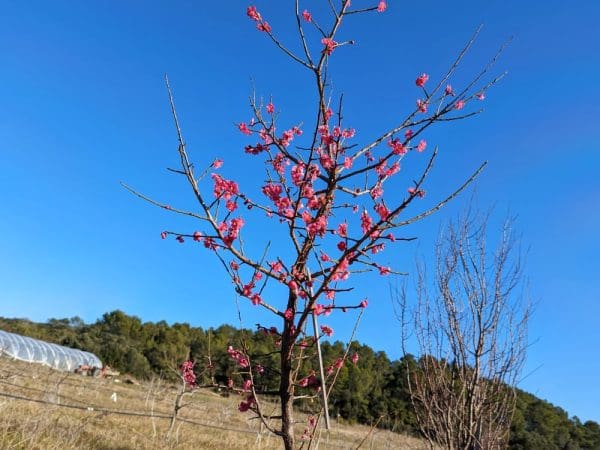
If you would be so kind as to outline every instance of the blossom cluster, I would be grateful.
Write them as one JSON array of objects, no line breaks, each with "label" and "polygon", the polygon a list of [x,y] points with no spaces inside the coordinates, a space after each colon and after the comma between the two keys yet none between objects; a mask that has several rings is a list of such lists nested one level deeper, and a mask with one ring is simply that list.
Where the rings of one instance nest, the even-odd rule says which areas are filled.
[{"label": "blossom cluster", "polygon": [[194,372],[194,362],[188,360],[182,363],[180,367],[180,371],[183,379],[186,385],[192,387],[196,385],[196,376]]},{"label": "blossom cluster", "polygon": [[250,364],[248,358],[240,351],[235,349],[231,346],[229,346],[227,350],[228,353],[231,358],[242,368],[248,368]]}]

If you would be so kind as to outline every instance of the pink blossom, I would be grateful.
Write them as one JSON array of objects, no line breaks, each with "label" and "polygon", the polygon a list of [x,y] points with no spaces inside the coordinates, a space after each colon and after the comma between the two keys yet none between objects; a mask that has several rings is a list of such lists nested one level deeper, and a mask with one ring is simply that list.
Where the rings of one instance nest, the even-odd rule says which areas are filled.
[{"label": "pink blossom", "polygon": [[337,234],[341,237],[347,237],[347,223],[344,222],[339,224],[337,230]]},{"label": "pink blossom", "polygon": [[262,32],[270,33],[272,30],[272,29],[268,22],[264,21],[258,24],[257,25],[257,29]]},{"label": "pink blossom", "polygon": [[285,167],[289,164],[289,160],[281,153],[277,153],[277,154],[273,160],[271,161],[274,169],[278,174],[283,175],[285,172]]},{"label": "pink blossom", "polygon": [[293,166],[291,170],[291,175],[293,183],[297,186],[298,186],[302,183],[305,173],[305,166],[302,162],[300,164]]},{"label": "pink blossom", "polygon": [[[330,136],[329,128],[327,124],[322,124],[318,126],[318,131],[321,137],[322,142],[323,141]],[[329,120],[328,119],[327,112],[331,110],[327,110],[325,114],[325,121]]]},{"label": "pink blossom", "polygon": [[342,252],[346,250],[347,246],[345,241],[340,241],[339,243],[338,241],[337,248]]},{"label": "pink blossom", "polygon": [[236,208],[237,210],[237,204],[235,201],[231,200],[227,200],[226,204],[226,208],[229,212],[233,212]]},{"label": "pink blossom", "polygon": [[253,305],[259,305],[262,301],[262,300],[259,294],[256,293],[252,295],[250,299]]},{"label": "pink blossom", "polygon": [[283,266],[280,261],[270,262],[269,264],[271,268],[274,272],[281,272],[283,268]]},{"label": "pink blossom", "polygon": [[445,95],[455,96],[452,86],[449,84],[448,84],[445,89]]},{"label": "pink blossom", "polygon": [[420,189],[418,191],[415,187],[412,187],[408,188],[408,193],[412,196],[417,196],[421,198],[423,198],[425,195],[425,191]]},{"label": "pink blossom", "polygon": [[361,301],[359,305],[362,308],[366,308],[368,305],[368,301],[369,300],[365,299]]},{"label": "pink blossom", "polygon": [[317,316],[323,314],[324,310],[325,309],[323,305],[319,304],[314,304],[312,309],[313,311]]},{"label": "pink blossom", "polygon": [[219,168],[223,165],[223,161],[220,159],[215,159],[212,164],[212,166],[214,169],[218,169]]},{"label": "pink blossom", "polygon": [[485,99],[485,95],[484,92],[480,92],[475,96],[479,99],[477,100],[483,101]]},{"label": "pink blossom", "polygon": [[336,46],[337,46],[337,42],[330,38],[326,38],[321,39],[321,43],[326,46],[322,52],[328,55],[332,55],[331,54]]},{"label": "pink blossom", "polygon": [[310,375],[302,379],[297,384],[301,387],[307,387],[319,389],[320,387],[320,383],[318,379],[316,377],[314,371],[311,371]]},{"label": "pink blossom", "polygon": [[289,143],[293,140],[294,136],[294,134],[293,130],[287,130],[283,132],[281,140],[281,144],[285,147],[289,146]]},{"label": "pink blossom", "polygon": [[186,361],[181,365],[180,369],[183,379],[186,385],[190,386],[194,386],[196,383],[196,376],[194,372],[194,362],[190,361]]},{"label": "pink blossom", "polygon": [[352,167],[353,163],[353,161],[351,157],[345,157],[344,160],[344,168],[349,169]]},{"label": "pink blossom", "polygon": [[230,221],[229,224],[223,223],[219,224],[219,232],[227,234],[223,237],[223,241],[226,246],[230,247],[234,241],[238,238],[240,230],[245,224],[244,220],[240,217],[241,218],[235,218]]},{"label": "pink blossom", "polygon": [[268,146],[258,143],[254,146],[248,145],[244,148],[246,153],[256,155],[268,149]]},{"label": "pink blossom", "polygon": [[321,153],[319,162],[320,161],[321,165],[325,170],[329,170],[333,168],[335,166],[335,162],[331,156],[329,154],[325,153]]},{"label": "pink blossom", "polygon": [[326,325],[321,325],[320,328],[323,334],[324,334],[327,336],[332,336],[333,332],[333,329]]},{"label": "pink blossom", "polygon": [[358,353],[354,353],[351,358],[352,363],[356,365],[359,359],[359,355]]},{"label": "pink blossom", "polygon": [[380,266],[376,266],[379,270],[380,275],[385,276],[385,275],[389,275],[391,273],[391,269],[388,267]]},{"label": "pink blossom", "polygon": [[346,256],[339,264],[337,268],[333,273],[331,279],[334,281],[342,281],[348,279],[349,275],[350,275],[348,270],[349,264],[348,258]]},{"label": "pink blossom", "polygon": [[377,11],[381,13],[382,12],[383,12],[387,9],[387,5],[385,1],[383,0],[381,0],[378,5],[377,7]]},{"label": "pink blossom", "polygon": [[317,179],[321,172],[319,168],[316,164],[310,164],[307,171],[309,179],[312,181],[314,181]]},{"label": "pink blossom", "polygon": [[263,141],[266,144],[264,145],[268,145],[272,143],[273,142],[272,138],[270,134],[270,130],[267,130],[263,128],[259,132],[259,136]]},{"label": "pink blossom", "polygon": [[226,180],[219,175],[213,173],[211,176],[214,182],[214,187],[213,192],[216,198],[222,197],[228,201],[231,197],[239,194],[239,189],[237,183],[230,180]]},{"label": "pink blossom", "polygon": [[196,231],[193,234],[193,240],[197,242],[201,241],[202,237],[202,234],[200,232]]},{"label": "pink blossom", "polygon": [[374,245],[371,249],[371,253],[374,254],[376,254],[384,250],[385,248],[385,244],[383,243],[382,243]]},{"label": "pink blossom", "polygon": [[425,113],[427,112],[428,104],[420,99],[418,99],[416,103],[417,105],[418,110],[423,113]]},{"label": "pink blossom", "polygon": [[414,133],[411,129],[407,129],[404,134],[406,140],[407,139],[411,139]]},{"label": "pink blossom", "polygon": [[[316,218],[312,219],[310,223],[308,223],[307,228],[308,233],[311,238],[316,236],[323,237],[327,229],[327,218],[322,215]],[[303,217],[306,221],[306,219],[303,213]]]},{"label": "pink blossom", "polygon": [[272,114],[274,113],[275,108],[273,103],[271,102],[269,102],[266,107],[266,109],[267,113]]},{"label": "pink blossom", "polygon": [[361,215],[361,227],[364,234],[368,233],[372,227],[373,223],[371,218],[365,209],[363,211]]},{"label": "pink blossom", "polygon": [[377,174],[379,179],[382,179],[385,175],[387,162],[381,158],[380,157],[380,162],[376,165],[375,170],[376,174]]},{"label": "pink blossom", "polygon": [[402,155],[406,154],[407,151],[405,147],[402,142],[399,141],[399,139],[390,139],[388,142],[388,146],[391,148],[393,153],[397,155]]},{"label": "pink blossom", "polygon": [[274,202],[275,202],[280,199],[281,195],[283,191],[283,186],[279,184],[271,183],[267,183],[262,189],[263,194],[268,197],[268,198]]},{"label": "pink blossom", "polygon": [[457,101],[454,107],[454,108],[458,110],[462,109],[465,105],[465,102],[462,100],[458,100],[460,101]]},{"label": "pink blossom", "polygon": [[161,239],[166,239],[167,235],[167,232],[163,231],[162,233],[161,231],[160,237],[161,235]]},{"label": "pink blossom", "polygon": [[370,194],[373,199],[375,199],[381,197],[383,194],[383,189],[382,189],[380,184],[375,185],[370,191]]},{"label": "pink blossom", "polygon": [[261,21],[262,19],[260,14],[255,6],[248,6],[247,9],[247,14],[252,20],[257,21]]},{"label": "pink blossom", "polygon": [[344,129],[342,132],[342,137],[347,139],[352,138],[355,136],[355,129],[351,128],[347,128],[349,129]]},{"label": "pink blossom", "polygon": [[246,356],[241,352],[237,350],[236,350],[231,346],[229,346],[227,350],[227,351],[231,358],[235,360],[240,367],[244,368],[248,368],[249,366],[249,362]]},{"label": "pink blossom", "polygon": [[392,176],[399,172],[400,168],[400,163],[397,161],[396,160],[388,170],[387,170],[385,175],[388,177]]},{"label": "pink blossom", "polygon": [[289,207],[290,207],[291,203],[290,199],[287,197],[283,197],[276,200],[275,203],[280,213],[284,214]]},{"label": "pink blossom", "polygon": [[251,283],[245,284],[242,288],[242,295],[246,297],[250,297],[252,294],[252,289],[254,288],[254,284],[252,281]]},{"label": "pink blossom", "polygon": [[251,134],[251,131],[246,123],[242,122],[243,123],[238,124],[238,128],[242,134],[249,135]]},{"label": "pink blossom", "polygon": [[390,210],[382,203],[376,203],[374,207],[375,211],[380,215],[381,220],[385,220],[389,217],[390,213]]},{"label": "pink blossom", "polygon": [[250,379],[246,379],[248,380],[245,380],[242,386],[242,389],[245,391],[249,391],[252,385],[252,381]]},{"label": "pink blossom", "polygon": [[429,75],[425,73],[422,73],[415,81],[416,86],[420,87],[424,87],[429,78]]},{"label": "pink blossom", "polygon": [[207,237],[204,240],[204,246],[209,249],[213,250],[217,250],[218,247],[213,238]]},{"label": "pink blossom", "polygon": [[284,313],[284,318],[288,321],[292,321],[294,317],[293,309],[289,308],[288,307]]},{"label": "pink blossom", "polygon": [[418,145],[417,148],[418,152],[422,152],[426,149],[427,143],[425,140],[421,140]]},{"label": "pink blossom", "polygon": [[313,196],[309,198],[307,205],[309,209],[316,210],[320,208],[324,203],[325,202],[325,198],[322,194],[321,196],[313,195]]},{"label": "pink blossom", "polygon": [[292,293],[297,294],[298,292],[298,285],[296,281],[292,280],[291,279],[288,283],[288,287]]},{"label": "pink blossom", "polygon": [[252,404],[246,401],[242,401],[238,406],[238,410],[241,412],[245,412],[249,410],[251,408]]},{"label": "pink blossom", "polygon": [[302,14],[303,17],[306,22],[310,22],[312,21],[312,17],[310,12],[308,10],[304,10]]}]

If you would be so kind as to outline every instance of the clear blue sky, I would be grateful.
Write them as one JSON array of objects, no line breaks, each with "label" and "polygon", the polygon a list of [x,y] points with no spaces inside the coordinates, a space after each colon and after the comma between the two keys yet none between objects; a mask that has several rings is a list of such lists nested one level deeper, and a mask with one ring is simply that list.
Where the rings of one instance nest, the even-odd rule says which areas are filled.
[{"label": "clear blue sky", "polygon": [[[174,205],[191,205],[189,193],[179,179],[163,169],[176,164],[176,145],[162,78],[168,71],[193,159],[204,165],[218,156],[226,160],[222,172],[248,186],[260,178],[258,162],[243,155],[244,140],[232,123],[250,118],[247,98],[254,84],[259,95],[272,95],[288,121],[309,120],[306,98],[312,85],[308,74],[278,53],[245,16],[246,2],[140,1],[71,2],[61,1],[6,2],[0,20],[0,55],[2,63],[0,90],[0,186],[3,213],[0,219],[0,315],[38,320],[79,315],[89,322],[117,307],[144,320],[184,321],[204,327],[237,322],[233,290],[212,255],[197,247],[159,240],[159,232],[166,228],[195,229],[195,225],[136,200],[119,185],[119,179]],[[496,68],[511,73],[485,100],[486,113],[472,120],[440,127],[426,137],[431,145],[439,144],[441,153],[423,206],[446,194],[483,160],[491,162],[478,183],[479,203],[516,214],[524,243],[530,247],[527,264],[532,295],[539,301],[530,329],[532,344],[522,387],[584,419],[600,420],[600,289],[598,284],[600,211],[599,151],[600,73],[598,26],[600,3],[591,0],[570,4],[562,1],[528,2],[516,1],[390,2],[387,13],[350,21],[341,36],[358,40],[356,46],[339,49],[332,65],[335,93],[345,92],[346,118],[366,139],[413,107],[417,93],[413,79],[424,70],[436,80],[478,24],[486,25],[456,84],[479,68],[511,34],[516,37]],[[368,282],[371,304],[358,332],[358,339],[397,358],[400,354],[398,324],[392,317],[387,284]],[[461,201],[409,231],[422,239],[385,256],[400,270],[410,270],[414,254],[426,254],[440,223],[461,209]],[[256,4],[284,40],[296,43],[285,1],[260,1]],[[243,304],[244,325],[266,320]],[[305,1],[315,15],[324,14],[323,1]],[[348,327],[335,322],[337,338],[347,337]]]}]

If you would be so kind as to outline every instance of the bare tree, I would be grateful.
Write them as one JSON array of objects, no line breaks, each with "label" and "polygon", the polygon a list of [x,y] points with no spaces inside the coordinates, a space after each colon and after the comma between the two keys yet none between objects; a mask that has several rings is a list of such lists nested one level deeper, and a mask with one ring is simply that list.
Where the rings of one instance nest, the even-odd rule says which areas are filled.
[{"label": "bare tree", "polygon": [[[449,449],[497,449],[506,447],[516,399],[515,387],[525,359],[527,340],[527,325],[530,314],[530,305],[524,294],[521,261],[510,219],[503,223],[499,238],[493,249],[488,248],[487,226],[489,217],[477,216],[469,213],[448,225],[439,237],[436,247],[435,275],[432,290],[428,288],[428,278],[424,264],[418,264],[417,299],[414,305],[407,305],[406,289],[402,289],[396,297],[401,306],[403,326],[403,342],[409,390],[420,429],[432,448],[437,445]],[[418,360],[408,357],[407,349],[411,330],[420,356]]]}]

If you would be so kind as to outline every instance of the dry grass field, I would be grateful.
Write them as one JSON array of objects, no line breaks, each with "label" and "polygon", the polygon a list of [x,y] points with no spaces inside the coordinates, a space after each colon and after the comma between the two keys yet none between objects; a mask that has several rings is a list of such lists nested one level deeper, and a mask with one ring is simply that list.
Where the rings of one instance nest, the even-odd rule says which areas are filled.
[{"label": "dry grass field", "polygon": [[[172,432],[168,433],[177,387],[160,380],[133,384],[127,383],[127,377],[116,379],[100,379],[55,371],[39,365],[23,363],[0,356],[0,448],[5,449],[266,449],[281,448],[279,438],[268,433],[249,413],[243,414],[236,411],[240,399],[235,395],[227,397],[208,390],[200,390],[186,397]],[[421,441],[413,438],[364,426],[353,426],[334,423],[331,431],[321,430],[310,448],[329,449],[347,448],[380,449],[418,449],[425,448]],[[300,434],[305,426],[300,422],[296,429]],[[299,421],[306,419],[298,414]]]}]

